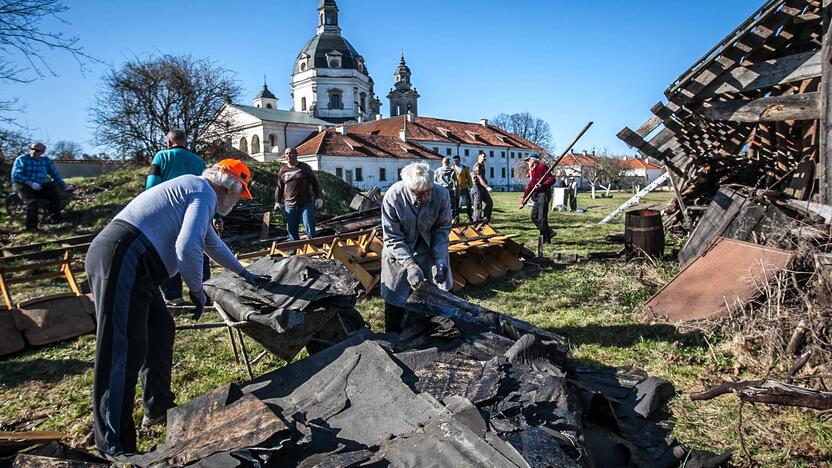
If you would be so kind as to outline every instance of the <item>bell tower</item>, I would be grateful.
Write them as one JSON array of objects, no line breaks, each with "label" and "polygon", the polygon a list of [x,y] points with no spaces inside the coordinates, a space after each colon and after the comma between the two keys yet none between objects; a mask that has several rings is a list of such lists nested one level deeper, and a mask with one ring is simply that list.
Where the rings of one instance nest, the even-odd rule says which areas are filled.
[{"label": "bell tower", "polygon": [[395,69],[395,83],[394,87],[387,96],[390,102],[390,116],[393,117],[401,115],[413,114],[414,117],[418,116],[418,100],[420,96],[415,88],[412,87],[411,78],[412,74],[410,69],[407,65],[404,56],[402,55],[399,66]]}]

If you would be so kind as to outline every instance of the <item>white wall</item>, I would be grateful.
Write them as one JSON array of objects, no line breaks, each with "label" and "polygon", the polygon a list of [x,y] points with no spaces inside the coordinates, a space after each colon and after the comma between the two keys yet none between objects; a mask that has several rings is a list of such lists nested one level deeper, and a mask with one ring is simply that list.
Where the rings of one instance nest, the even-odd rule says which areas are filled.
[{"label": "white wall", "polygon": [[[299,160],[307,163],[314,169],[337,176],[340,168],[340,176],[343,180],[348,181],[348,175],[351,174],[353,186],[365,191],[375,186],[385,190],[398,180],[398,170],[414,162],[427,162],[434,170],[442,164],[438,161],[428,161],[420,159],[404,159],[357,157],[329,156],[324,155],[319,157],[311,156],[300,157]],[[386,181],[380,180],[380,168],[386,169]],[[356,171],[360,167],[363,180],[356,180]]]},{"label": "white wall", "polygon": [[[368,76],[352,69],[312,69],[292,75],[293,110],[300,112],[302,107],[301,102],[304,96],[307,100],[307,110],[311,110],[312,103],[317,101],[317,112],[316,116],[324,118],[355,118],[358,114],[358,110],[354,104],[360,102],[360,93],[366,93],[366,111],[363,116],[364,121],[373,120],[369,108],[369,102],[373,97],[370,91],[370,84]],[[343,109],[329,109],[329,89],[341,89]]]},{"label": "white wall", "polygon": [[[528,178],[518,178],[512,177],[512,169],[529,154],[535,153],[525,149],[471,145],[458,145],[440,142],[412,140],[427,148],[436,151],[443,157],[452,157],[458,154],[463,164],[471,168],[477,161],[477,157],[480,151],[484,151],[487,155],[486,164],[488,182],[497,190],[503,190],[508,187],[523,185],[528,182]],[[491,175],[492,167],[494,176]],[[468,156],[464,153],[468,150]],[[450,149],[450,156],[447,154]]]}]

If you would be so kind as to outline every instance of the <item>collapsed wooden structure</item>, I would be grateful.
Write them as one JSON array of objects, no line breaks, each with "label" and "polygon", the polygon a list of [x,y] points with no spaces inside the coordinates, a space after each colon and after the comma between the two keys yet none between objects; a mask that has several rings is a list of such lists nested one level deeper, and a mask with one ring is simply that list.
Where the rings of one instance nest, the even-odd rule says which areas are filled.
[{"label": "collapsed wooden structure", "polygon": [[832,203],[832,110],[829,97],[832,87],[832,71],[829,35],[830,2],[818,0],[767,0],[763,6],[673,82],[665,92],[666,102],[659,102],[650,109],[654,115],[635,130],[624,128],[617,136],[647,157],[659,160],[670,170],[681,195],[676,201],[678,223],[682,223],[684,213],[707,205],[720,187],[733,184],[780,192],[797,199]]},{"label": "collapsed wooden structure", "polygon": [[[449,238],[449,251],[455,292],[470,284],[475,285],[481,284],[491,277],[502,277],[510,271],[521,271],[524,265],[522,258],[530,259],[534,257],[533,253],[512,239],[517,236],[498,233],[490,224],[476,223],[453,226]],[[383,247],[382,233],[380,228],[375,228],[310,239],[280,243],[274,242],[270,249],[243,255],[241,259],[257,258],[267,255],[286,257],[296,255],[339,260],[360,282],[367,294],[379,286],[381,269],[381,254]]]}]

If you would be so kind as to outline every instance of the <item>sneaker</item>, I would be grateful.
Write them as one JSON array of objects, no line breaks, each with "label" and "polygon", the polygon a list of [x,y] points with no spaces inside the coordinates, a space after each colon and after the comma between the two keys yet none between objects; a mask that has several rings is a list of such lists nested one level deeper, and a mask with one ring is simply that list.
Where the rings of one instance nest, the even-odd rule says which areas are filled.
[{"label": "sneaker", "polygon": [[143,430],[148,430],[154,426],[166,424],[166,413],[155,417],[151,417],[146,414],[142,417],[141,428]]},{"label": "sneaker", "polygon": [[173,299],[171,299],[166,301],[166,304],[170,306],[180,306],[185,305],[185,300],[181,297]]}]

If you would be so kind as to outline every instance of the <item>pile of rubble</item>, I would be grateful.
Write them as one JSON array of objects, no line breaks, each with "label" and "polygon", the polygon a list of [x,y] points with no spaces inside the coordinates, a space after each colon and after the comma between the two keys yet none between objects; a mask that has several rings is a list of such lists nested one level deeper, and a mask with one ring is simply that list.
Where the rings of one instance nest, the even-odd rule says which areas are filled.
[{"label": "pile of rubble", "polygon": [[[672,423],[665,405],[674,394],[673,385],[632,368],[582,368],[569,356],[564,339],[558,335],[461,300],[426,283],[411,296],[402,334],[373,334],[364,326],[342,342],[241,385],[231,384],[169,411],[166,442],[153,450],[130,461],[139,466],[187,465],[199,462],[203,466],[374,466],[381,463],[397,466],[675,466],[685,459],[688,466],[714,466],[730,457],[689,450],[671,438]],[[227,299],[209,291],[213,299],[233,308]]]}]

